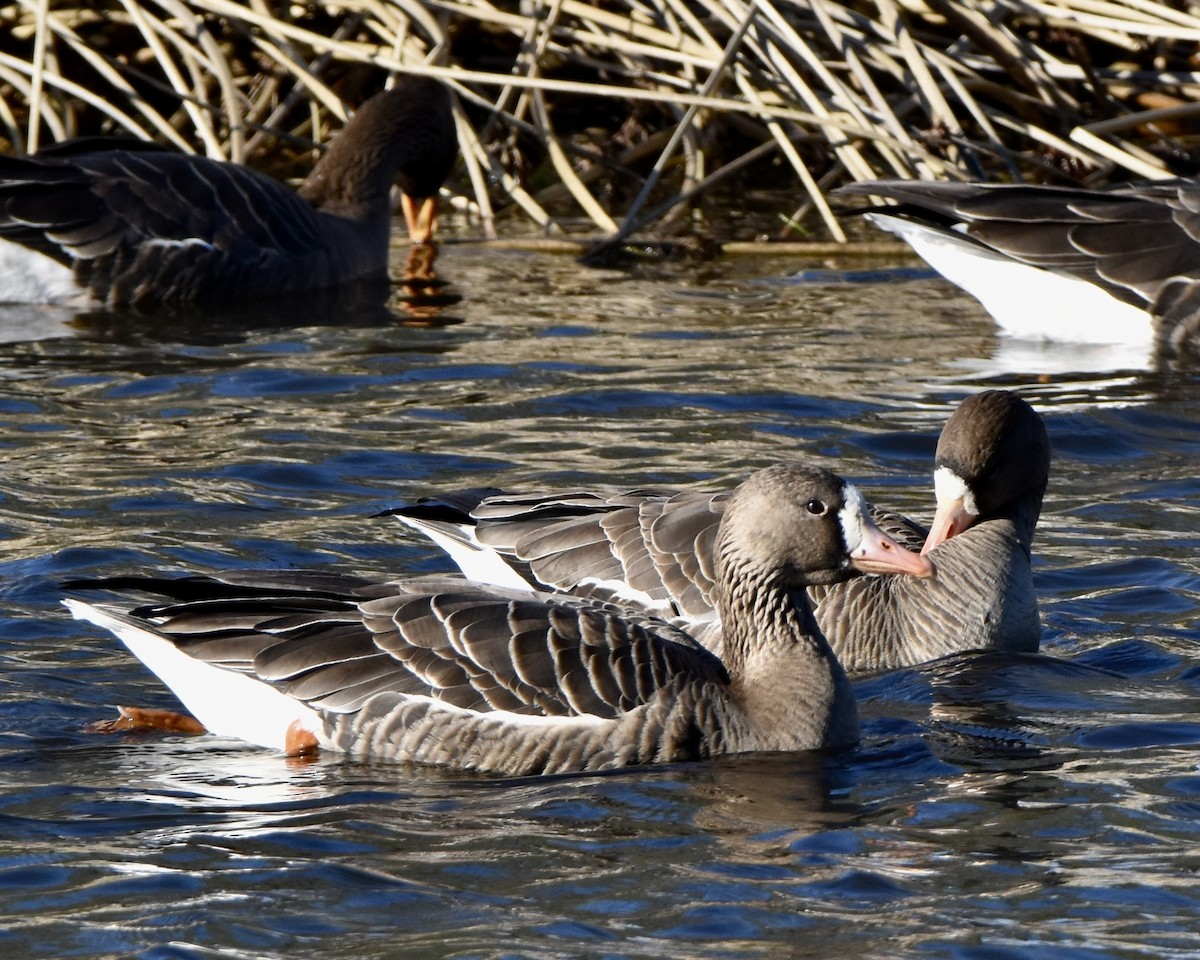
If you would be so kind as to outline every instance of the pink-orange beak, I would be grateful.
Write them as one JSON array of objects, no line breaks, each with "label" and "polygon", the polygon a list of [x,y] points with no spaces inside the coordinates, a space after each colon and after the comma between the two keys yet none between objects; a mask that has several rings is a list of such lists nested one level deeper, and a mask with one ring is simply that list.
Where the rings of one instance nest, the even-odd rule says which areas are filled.
[{"label": "pink-orange beak", "polygon": [[978,516],[966,510],[963,499],[957,498],[939,503],[929,534],[921,550],[922,555],[927,554],[943,542],[969,528],[978,520]]},{"label": "pink-orange beak", "polygon": [[401,196],[401,206],[405,217],[411,244],[426,244],[431,242],[436,231],[437,223],[437,196],[415,199],[404,192]]},{"label": "pink-orange beak", "polygon": [[861,538],[859,544],[850,554],[850,565],[863,572],[872,573],[904,574],[923,578],[933,578],[937,572],[933,562],[926,557],[909,551],[881,530],[875,523],[864,517],[861,529]]}]

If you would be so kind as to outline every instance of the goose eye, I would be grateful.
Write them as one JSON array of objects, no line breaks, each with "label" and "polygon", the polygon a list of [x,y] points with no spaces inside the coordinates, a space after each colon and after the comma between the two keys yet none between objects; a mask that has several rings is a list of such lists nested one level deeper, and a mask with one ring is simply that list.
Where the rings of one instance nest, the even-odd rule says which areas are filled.
[{"label": "goose eye", "polygon": [[827,507],[825,503],[818,499],[812,499],[806,503],[806,508],[809,513],[815,515],[824,515],[827,511]]}]

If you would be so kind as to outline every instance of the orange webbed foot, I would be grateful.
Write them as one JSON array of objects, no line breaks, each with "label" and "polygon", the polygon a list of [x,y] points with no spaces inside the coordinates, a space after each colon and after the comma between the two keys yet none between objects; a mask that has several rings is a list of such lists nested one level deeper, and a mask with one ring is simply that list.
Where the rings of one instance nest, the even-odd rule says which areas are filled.
[{"label": "orange webbed foot", "polygon": [[191,716],[171,710],[118,706],[119,716],[113,719],[97,721],[86,726],[85,731],[92,733],[150,732],[181,733],[195,735],[206,733],[206,728]]}]

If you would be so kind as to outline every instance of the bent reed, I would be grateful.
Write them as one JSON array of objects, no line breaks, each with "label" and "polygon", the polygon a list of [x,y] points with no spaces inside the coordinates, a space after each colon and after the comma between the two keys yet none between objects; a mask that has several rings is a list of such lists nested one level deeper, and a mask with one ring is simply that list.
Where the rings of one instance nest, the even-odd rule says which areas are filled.
[{"label": "bent reed", "polygon": [[[104,0],[86,3],[20,0],[0,5],[0,137],[4,151],[23,152],[71,136],[118,133],[299,176],[351,110],[398,72],[435,75],[452,86],[463,162],[452,183],[455,205],[475,235],[530,233],[623,240],[714,233],[722,240],[762,238],[773,218],[776,238],[846,241],[846,230],[826,194],[846,182],[885,178],[1028,180],[1089,185],[1195,173],[1199,75],[1191,58],[1200,35],[1200,19],[1159,0],[702,0],[487,2],[483,0],[349,0],[292,4],[219,0]],[[732,206],[759,214],[712,229],[705,219],[723,217]]]}]

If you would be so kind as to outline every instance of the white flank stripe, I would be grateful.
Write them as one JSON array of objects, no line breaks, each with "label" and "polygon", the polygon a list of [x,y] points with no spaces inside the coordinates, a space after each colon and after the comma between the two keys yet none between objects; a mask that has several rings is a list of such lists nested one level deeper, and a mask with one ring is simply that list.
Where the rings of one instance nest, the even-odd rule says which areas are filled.
[{"label": "white flank stripe", "polygon": [[205,249],[215,249],[214,245],[208,241],[198,238],[186,238],[181,240],[162,238],[152,238],[144,241],[143,246],[148,247],[156,247],[183,248],[193,246],[198,246]]},{"label": "white flank stripe", "polygon": [[[671,602],[667,600],[655,600],[646,592],[634,589],[623,580],[599,580],[591,578],[586,578],[579,581],[579,587],[594,587],[612,594],[613,599],[622,601],[657,616],[667,618],[675,615]],[[571,592],[583,592],[572,590]]]},{"label": "white flank stripe", "polygon": [[481,722],[496,721],[510,726],[540,728],[553,727],[589,729],[613,723],[613,720],[590,714],[584,714],[573,716],[554,716],[521,714],[504,710],[478,711],[460,707],[429,696],[412,694],[403,696],[405,703],[428,703],[432,710],[460,717],[464,717]]},{"label": "white flank stripe", "polygon": [[309,706],[248,675],[219,667],[190,657],[168,640],[148,629],[135,625],[96,606],[68,598],[62,602],[77,619],[89,621],[115,634],[141,662],[166,684],[195,718],[214,734],[231,737],[275,750],[284,751],[288,729],[294,721],[319,737],[323,727],[321,716]]},{"label": "white flank stripe", "polygon": [[1005,335],[1020,339],[1104,343],[1153,348],[1153,328],[1147,311],[1117,300],[1094,284],[1063,273],[1028,266],[943,231],[885,214],[871,213],[866,215],[874,224],[904,239],[934,270],[975,297],[994,318]]}]

